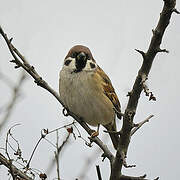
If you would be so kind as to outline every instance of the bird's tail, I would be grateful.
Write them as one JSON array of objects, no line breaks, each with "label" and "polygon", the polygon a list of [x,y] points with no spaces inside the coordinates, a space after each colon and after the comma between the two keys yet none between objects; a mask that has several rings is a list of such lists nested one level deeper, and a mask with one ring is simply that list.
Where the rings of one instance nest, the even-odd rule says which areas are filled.
[{"label": "bird's tail", "polygon": [[[109,132],[110,137],[112,141],[114,148],[117,150],[118,145],[119,141],[119,135],[115,133],[111,133]],[[114,121],[114,124],[110,123],[106,125],[103,126],[108,130],[106,131],[109,131],[116,132],[117,130],[116,129],[116,125]]]}]

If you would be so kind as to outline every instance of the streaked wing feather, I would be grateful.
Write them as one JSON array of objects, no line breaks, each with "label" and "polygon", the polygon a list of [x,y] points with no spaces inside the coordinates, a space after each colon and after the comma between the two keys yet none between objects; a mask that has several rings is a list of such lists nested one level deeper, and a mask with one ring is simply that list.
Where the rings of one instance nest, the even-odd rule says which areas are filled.
[{"label": "streaked wing feather", "polygon": [[[103,81],[102,85],[104,90],[104,94],[108,97],[113,104],[115,108],[118,112],[121,112],[121,108],[120,103],[113,87],[110,79],[109,78],[102,69],[98,66],[97,71],[100,76],[100,78],[101,76]],[[118,118],[121,118],[121,114],[119,114],[117,113]]]}]

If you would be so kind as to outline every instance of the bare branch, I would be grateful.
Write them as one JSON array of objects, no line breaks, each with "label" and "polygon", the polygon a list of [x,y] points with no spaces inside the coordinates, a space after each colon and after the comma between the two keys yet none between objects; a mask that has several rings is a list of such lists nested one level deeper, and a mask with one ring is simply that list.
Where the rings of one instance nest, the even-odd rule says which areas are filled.
[{"label": "bare branch", "polygon": [[24,172],[20,170],[15,166],[12,164],[13,163],[4,157],[6,156],[3,156],[0,152],[0,163],[5,166],[9,169],[11,168],[13,172],[16,176],[18,176],[23,179],[26,180],[33,180],[31,177],[27,176]]},{"label": "bare branch", "polygon": [[[118,180],[148,180],[150,179],[146,179],[146,173],[145,175],[137,177],[127,176],[123,175],[122,174]],[[159,177],[155,179],[153,180],[158,180],[159,178]]]},{"label": "bare branch", "polygon": [[98,176],[98,180],[102,180],[100,169],[99,165],[96,165],[97,174]]},{"label": "bare branch", "polygon": [[[81,117],[79,117],[72,112],[69,111],[65,106],[60,99],[59,94],[51,88],[45,80],[43,80],[41,76],[36,72],[34,67],[29,64],[25,59],[23,55],[14,47],[11,41],[12,41],[12,39],[8,39],[7,35],[4,32],[1,26],[0,29],[0,33],[3,37],[6,42],[11,53],[14,58],[14,60],[10,61],[16,64],[15,68],[17,68],[21,67],[29,74],[33,77],[35,81],[34,82],[39,86],[45,89],[51,93],[59,102],[67,111],[69,115],[75,119],[86,131],[89,135],[91,135],[93,131],[90,128],[83,120]],[[112,162],[114,157],[107,147],[98,137],[93,137],[95,138],[90,139],[94,142],[104,151],[104,153],[110,161],[111,162]]]},{"label": "bare branch", "polygon": [[176,14],[180,14],[180,12],[176,9],[174,7],[173,12],[175,12]]},{"label": "bare branch", "polygon": [[[59,141],[59,135],[58,135],[58,131],[56,131],[56,135],[57,137],[56,138],[57,138],[57,141],[56,142],[55,160],[56,160],[57,174],[58,177],[57,178],[58,180],[60,180],[60,170],[59,170],[59,156],[58,157],[60,151],[59,151],[59,145],[58,145],[58,141]],[[61,147],[63,147],[62,145]],[[62,148],[61,148],[62,149]],[[59,151],[59,152],[58,152]]]},{"label": "bare branch", "polygon": [[143,121],[137,124],[136,124],[134,129],[132,129],[131,134],[131,136],[139,129],[143,126],[142,125],[146,123],[146,122],[150,122],[148,121],[153,117],[155,116],[153,115],[151,115],[148,117]]},{"label": "bare branch", "polygon": [[124,153],[126,156],[131,137],[131,131],[133,127],[133,121],[135,113],[137,108],[140,95],[143,89],[142,78],[143,73],[147,78],[151,68],[154,59],[160,48],[160,47],[165,30],[169,23],[172,13],[175,8],[176,0],[164,0],[164,6],[162,11],[160,15],[160,18],[157,26],[154,31],[148,50],[145,54],[138,50],[138,52],[142,54],[143,56],[143,62],[141,67],[139,71],[133,86],[133,88],[129,97],[128,105],[127,105],[123,118],[123,124],[119,143],[118,148],[115,159],[112,166],[110,180],[118,180],[120,177],[123,164],[123,158],[120,156]]},{"label": "bare branch", "polygon": [[60,155],[63,148],[65,148],[65,146],[66,146],[71,133],[68,133],[68,134],[63,142],[60,146],[58,145],[59,146],[55,148],[57,148],[56,153],[56,155],[54,159],[52,159],[51,164],[50,162],[46,171],[48,175],[49,174],[54,166],[55,163],[59,163],[57,161],[57,157],[58,159]]},{"label": "bare branch", "polygon": [[136,51],[142,55],[143,59],[145,59],[145,53],[141,50],[135,49]]}]

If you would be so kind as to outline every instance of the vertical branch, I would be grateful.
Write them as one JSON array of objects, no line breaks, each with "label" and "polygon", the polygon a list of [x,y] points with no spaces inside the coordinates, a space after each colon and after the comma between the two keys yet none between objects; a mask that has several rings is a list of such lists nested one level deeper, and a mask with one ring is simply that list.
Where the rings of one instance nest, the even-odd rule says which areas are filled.
[{"label": "vertical branch", "polygon": [[167,52],[167,50],[161,50],[160,47],[165,30],[167,27],[169,23],[171,16],[174,11],[176,3],[176,0],[164,0],[164,6],[162,12],[161,12],[159,21],[157,27],[153,31],[153,35],[147,52],[145,54],[143,51],[137,50],[142,56],[143,58],[143,62],[137,76],[131,92],[129,95],[129,100],[125,112],[123,119],[123,124],[121,132],[120,140],[116,154],[116,156],[112,166],[110,180],[118,180],[120,179],[122,175],[121,170],[122,172],[122,166],[129,167],[133,167],[131,166],[127,166],[125,159],[126,157],[130,141],[131,135],[131,131],[134,126],[133,120],[136,112],[140,95],[143,89],[143,85],[142,81],[147,78],[149,73],[151,69],[152,64],[157,53],[160,52]]},{"label": "vertical branch", "polygon": [[57,171],[58,180],[60,180],[60,176],[59,163],[59,158],[58,153],[59,155],[58,151],[59,147],[58,141],[59,141],[58,129],[56,132],[56,146],[55,157],[56,161]]},{"label": "vertical branch", "polygon": [[99,165],[96,166],[96,167],[98,178],[98,180],[102,180],[100,169]]},{"label": "vertical branch", "polygon": [[13,170],[14,174],[15,174],[19,177],[24,180],[34,180],[32,178],[28,176],[22,171],[12,164],[12,162],[10,161],[4,156],[0,153],[0,164],[6,166],[9,170],[11,168]]}]

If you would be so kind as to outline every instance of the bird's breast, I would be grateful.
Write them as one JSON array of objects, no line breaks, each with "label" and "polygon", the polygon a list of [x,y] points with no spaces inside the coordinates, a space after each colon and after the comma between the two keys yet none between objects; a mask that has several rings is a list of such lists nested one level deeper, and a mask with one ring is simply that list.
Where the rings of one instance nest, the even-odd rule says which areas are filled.
[{"label": "bird's breast", "polygon": [[83,120],[89,124],[89,125],[96,126],[100,124],[104,125],[114,121],[115,115],[111,101],[108,99],[104,93],[100,82],[98,82],[95,76],[94,72],[87,72],[71,73],[65,70],[61,70],[60,74],[59,87],[60,97],[63,102],[68,108],[71,111],[79,116],[83,118]]}]

